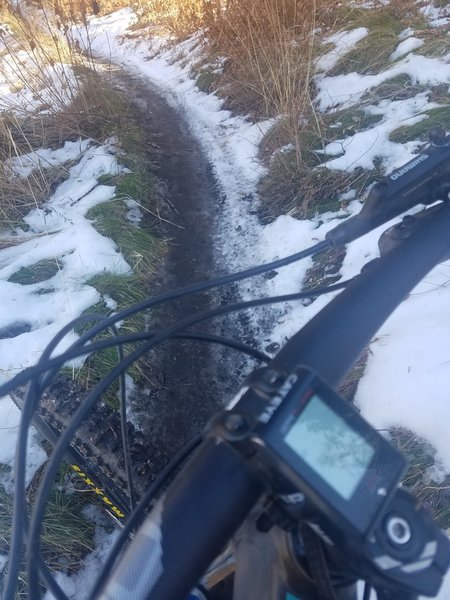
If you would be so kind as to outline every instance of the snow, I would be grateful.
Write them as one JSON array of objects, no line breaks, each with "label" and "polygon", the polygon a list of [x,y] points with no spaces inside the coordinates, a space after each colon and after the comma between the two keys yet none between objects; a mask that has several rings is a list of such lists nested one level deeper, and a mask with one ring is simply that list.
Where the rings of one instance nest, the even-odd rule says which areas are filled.
[{"label": "snow", "polygon": [[446,6],[436,7],[432,4],[427,4],[420,9],[423,14],[427,19],[431,27],[444,27],[450,23],[450,10],[447,2]]},{"label": "snow", "polygon": [[390,60],[394,61],[420,47],[424,44],[424,41],[418,38],[411,36],[404,40],[399,44],[394,52],[390,55]]},{"label": "snow", "polygon": [[349,31],[342,31],[327,37],[322,42],[323,47],[329,44],[334,44],[334,49],[323,55],[319,58],[316,64],[316,69],[319,71],[330,71],[338,62],[343,55],[351,49],[368,34],[368,29],[364,27],[360,27]]},{"label": "snow", "polygon": [[[4,379],[11,373],[33,364],[49,341],[66,323],[100,300],[97,291],[85,282],[94,275],[109,272],[120,274],[130,273],[131,269],[112,241],[102,236],[85,216],[89,208],[112,199],[115,192],[114,186],[98,185],[98,177],[105,174],[118,173],[121,169],[112,152],[113,146],[107,144],[100,146],[84,143],[78,145],[77,150],[81,155],[78,163],[68,169],[68,179],[58,186],[54,193],[42,208],[34,208],[24,219],[29,226],[29,232],[18,232],[17,243],[0,251],[0,331],[25,320],[29,330],[11,339],[0,339],[0,379]],[[37,283],[25,285],[8,280],[21,269],[31,267],[39,262],[57,258],[59,267],[55,275]],[[68,151],[74,157],[73,148],[66,145],[58,159],[67,158]],[[71,341],[71,335],[64,342],[65,346]]]},{"label": "snow", "polygon": [[71,66],[61,63],[56,63],[51,66],[39,69],[26,51],[16,52],[14,60],[9,53],[0,58],[0,110],[12,109],[17,112],[25,112],[35,110],[43,113],[47,112],[52,108],[60,108],[72,100],[77,86],[77,81]]},{"label": "snow", "polygon": [[[66,143],[61,150],[42,149],[7,162],[9,176],[27,176],[32,169],[77,162],[67,167],[68,179],[57,188],[42,208],[33,209],[25,219],[31,230],[16,232],[16,245],[0,250],[0,329],[25,320],[30,330],[12,339],[0,340],[0,372],[2,379],[35,362],[46,343],[66,322],[96,302],[99,294],[85,282],[90,276],[106,271],[129,273],[130,268],[111,241],[98,234],[85,216],[89,208],[114,197],[114,187],[97,184],[99,175],[120,172],[113,140],[100,146],[91,141]],[[223,211],[217,224],[219,265],[227,272],[285,256],[316,243],[345,216],[356,214],[361,206],[351,190],[345,199],[352,201],[342,210],[303,221],[284,215],[263,228],[248,211],[256,207],[256,184],[265,170],[258,159],[258,143],[273,122],[255,123],[224,110],[219,96],[198,91],[191,76],[191,63],[200,51],[199,40],[194,37],[169,50],[162,43],[134,40],[127,30],[136,20],[132,9],[126,9],[90,21],[91,38],[88,43],[83,27],[72,31],[74,36],[97,56],[110,60],[157,85],[168,101],[182,113],[209,158],[223,197]],[[365,417],[379,429],[401,424],[430,442],[436,449],[440,468],[433,476],[442,478],[444,471],[450,473],[450,443],[448,433],[450,410],[447,391],[450,372],[450,346],[444,333],[449,327],[450,263],[444,263],[432,271],[380,330],[371,345],[368,365],[355,399]],[[326,76],[342,55],[367,35],[367,29],[360,28],[330,36],[324,41],[335,46],[317,62],[317,105],[321,112],[356,106],[367,91],[398,75],[407,74],[416,85],[450,84],[449,56],[430,58],[413,53],[422,44],[411,29],[401,33],[398,46],[391,56],[392,65],[377,75],[350,74]],[[411,98],[364,107],[367,113],[383,117],[374,127],[326,146],[328,168],[351,171],[358,167],[372,169],[378,159],[386,173],[411,159],[421,146],[416,140],[404,145],[389,141],[389,134],[400,125],[413,124],[427,117],[423,112],[437,105],[430,101],[428,88]],[[274,313],[271,340],[281,344],[326,305],[330,298],[321,297],[309,305],[297,304]],[[299,292],[311,259],[279,270],[270,280],[241,286],[242,296]],[[378,256],[377,240],[384,226],[349,245],[340,273],[343,280],[355,276],[365,263]],[[82,598],[83,581],[91,581],[112,540],[104,535],[82,574],[68,578],[60,575],[58,579],[72,597]],[[4,429],[0,441],[1,462],[12,464],[18,412],[7,398],[0,401],[0,416]],[[50,280],[25,286],[7,281],[17,270],[57,256],[61,268]],[[28,91],[12,93],[5,78],[0,81],[0,96],[19,107],[29,102]],[[28,476],[44,460],[33,433]],[[448,20],[443,9],[428,9],[424,12],[434,27]],[[129,219],[138,224],[140,216],[139,206],[129,204]],[[450,593],[450,576],[439,596],[442,600]],[[185,58],[177,62],[177,54]]]},{"label": "snow", "polygon": [[91,140],[79,140],[77,141],[66,141],[63,147],[55,150],[44,148],[6,160],[3,165],[7,177],[17,176],[24,178],[29,176],[34,169],[45,169],[60,166],[67,162],[79,159],[83,153],[91,145]]},{"label": "snow", "polygon": [[[439,450],[439,457],[446,471],[450,473],[450,438],[448,434],[448,414],[449,410],[448,385],[450,362],[450,348],[447,337],[441,333],[450,327],[449,299],[450,295],[450,263],[444,263],[427,276],[426,280],[420,284],[382,327],[371,345],[372,354],[369,359],[365,374],[358,387],[357,402],[366,418],[380,429],[400,424],[432,443]],[[402,401],[395,401],[398,396]]]},{"label": "snow", "polygon": [[[21,413],[9,398],[3,398],[0,402],[0,420],[1,426],[0,449],[1,463],[12,468],[10,471],[1,473],[0,482],[7,492],[11,493],[13,488],[13,467],[16,449],[17,433],[20,422]],[[26,469],[26,484],[29,484],[36,471],[46,460],[47,456],[43,449],[38,444],[38,436],[35,431],[30,437],[28,447]]]},{"label": "snow", "polygon": [[361,75],[355,72],[347,74],[330,77],[317,76],[316,81],[318,92],[316,99],[318,107],[322,111],[333,109],[347,108],[358,104],[364,94],[382,83],[400,75],[408,75],[413,83],[428,86],[450,83],[450,70],[449,57],[437,58],[431,58],[410,53],[387,70],[375,75]]},{"label": "snow", "polygon": [[413,142],[407,146],[389,141],[389,134],[402,125],[412,125],[427,118],[424,111],[434,108],[438,105],[428,101],[429,92],[421,92],[412,98],[404,100],[393,101],[383,100],[376,106],[369,106],[364,109],[367,114],[382,116],[382,120],[370,129],[356,133],[344,139],[335,141],[327,145],[324,150],[329,156],[340,154],[339,158],[333,159],[323,163],[328,168],[351,172],[358,168],[373,169],[375,159],[381,159],[385,171],[392,170],[413,158],[420,144]]}]

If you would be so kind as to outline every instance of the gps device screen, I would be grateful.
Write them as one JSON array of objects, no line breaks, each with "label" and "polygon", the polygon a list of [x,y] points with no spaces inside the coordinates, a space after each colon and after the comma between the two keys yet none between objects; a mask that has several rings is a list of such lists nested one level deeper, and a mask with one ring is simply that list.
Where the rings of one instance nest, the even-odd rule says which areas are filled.
[{"label": "gps device screen", "polygon": [[308,403],[285,437],[285,442],[320,476],[339,494],[347,500],[351,497],[366,473],[371,460],[375,453],[375,449],[317,396],[315,394]]},{"label": "gps device screen", "polygon": [[304,494],[334,522],[341,522],[343,527],[351,526],[360,534],[366,535],[380,516],[386,504],[398,486],[402,474],[406,467],[406,460],[385,438],[363,419],[354,406],[340,397],[314,373],[300,366],[296,371],[288,376],[276,395],[267,403],[259,418],[259,423],[252,432],[252,438],[258,449],[255,459],[272,474],[275,487],[280,477]]}]

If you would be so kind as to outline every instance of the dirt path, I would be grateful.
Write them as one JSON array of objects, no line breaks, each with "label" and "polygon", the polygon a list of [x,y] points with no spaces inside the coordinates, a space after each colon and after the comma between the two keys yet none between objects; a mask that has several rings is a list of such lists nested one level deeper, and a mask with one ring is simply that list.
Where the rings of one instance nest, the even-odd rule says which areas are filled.
[{"label": "dirt path", "polygon": [[[207,160],[183,118],[148,82],[121,72],[116,77],[118,86],[134,99],[142,115],[142,126],[151,141],[151,161],[157,160],[157,174],[166,186],[162,226],[165,237],[169,240],[169,249],[159,270],[156,283],[149,291],[149,295],[173,289],[212,277],[216,271],[214,254],[215,240],[215,221],[220,213],[220,194]],[[133,409],[138,418],[139,426],[154,444],[161,456],[161,464],[203,428],[205,423],[221,404],[221,387],[216,366],[218,358],[218,352],[209,345],[195,342],[163,344],[155,357],[154,352],[149,369],[151,384],[137,394],[133,400]],[[158,312],[158,321],[166,325],[192,314],[211,308],[211,302],[218,303],[217,298],[202,294],[179,299]],[[208,324],[202,330],[214,331],[213,326]]]},{"label": "dirt path", "polygon": [[[163,234],[169,241],[168,250],[155,276],[151,278],[147,292],[151,296],[213,277],[218,269],[215,263],[221,263],[216,251],[217,227],[222,211],[222,196],[207,159],[190,132],[184,119],[149,83],[118,70],[114,75],[115,86],[136,104],[140,113],[139,121],[148,141],[148,160],[161,183],[161,224]],[[222,351],[204,342],[166,342],[149,354],[146,369],[148,382],[136,387],[130,398],[130,427],[131,456],[137,480],[135,485],[140,493],[176,452],[201,431],[208,420],[231,396],[235,390],[247,360],[228,351]],[[126,490],[119,418],[109,407],[100,405],[78,432],[77,449],[122,489]],[[55,380],[41,404],[41,416],[57,430],[62,431],[87,392],[77,382],[62,375]],[[181,298],[153,311],[150,316],[151,327],[166,327],[183,318],[237,298],[237,290],[232,287],[221,291]],[[208,323],[199,329],[206,331],[239,337],[249,330],[248,324],[240,318],[231,318],[218,324]]]}]

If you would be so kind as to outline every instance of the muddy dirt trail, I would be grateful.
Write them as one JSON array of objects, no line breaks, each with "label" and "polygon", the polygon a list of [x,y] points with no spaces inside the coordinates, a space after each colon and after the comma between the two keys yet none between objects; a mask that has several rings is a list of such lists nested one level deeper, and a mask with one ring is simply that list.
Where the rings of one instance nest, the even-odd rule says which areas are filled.
[{"label": "muddy dirt trail", "polygon": [[[114,86],[137,106],[139,122],[145,134],[147,158],[160,183],[160,220],[157,227],[168,241],[168,251],[149,283],[147,293],[152,296],[213,277],[216,273],[216,220],[220,218],[222,197],[207,159],[189,130],[183,115],[173,108],[150,83],[119,70],[113,74]],[[164,343],[149,354],[145,367],[147,382],[134,387],[130,395],[129,429],[130,451],[138,494],[142,493],[148,484],[173,456],[201,431],[208,420],[231,396],[236,389],[242,369],[246,367],[246,359],[204,343],[175,341]],[[119,416],[101,403],[79,430],[75,447],[126,493]],[[181,319],[236,299],[236,289],[232,288],[181,298],[152,310],[148,318],[151,329],[169,326]],[[42,401],[40,415],[57,430],[62,431],[87,392],[74,380],[68,380],[65,375],[57,377]],[[218,324],[212,323],[202,324],[199,330],[239,338],[238,332],[249,328],[238,318],[231,318]],[[143,218],[156,219],[148,214]]]},{"label": "muddy dirt trail", "polygon": [[[152,295],[174,289],[213,277],[215,273],[215,223],[220,214],[221,195],[206,157],[190,132],[182,114],[172,107],[149,82],[120,72],[115,75],[115,84],[133,98],[142,116],[141,123],[149,142],[149,162],[156,163],[156,173],[163,183],[163,197],[161,210],[163,235],[169,240],[167,253],[148,292]],[[201,430],[207,420],[222,404],[223,387],[217,365],[219,354],[211,345],[197,342],[165,342],[150,359],[149,374],[150,383],[132,398],[133,410],[138,417],[139,427],[153,443],[162,463]],[[155,314],[158,325],[169,325],[180,319],[206,310],[220,303],[220,297],[215,293],[190,296],[167,304]],[[215,332],[214,323],[200,326],[203,331]]]}]

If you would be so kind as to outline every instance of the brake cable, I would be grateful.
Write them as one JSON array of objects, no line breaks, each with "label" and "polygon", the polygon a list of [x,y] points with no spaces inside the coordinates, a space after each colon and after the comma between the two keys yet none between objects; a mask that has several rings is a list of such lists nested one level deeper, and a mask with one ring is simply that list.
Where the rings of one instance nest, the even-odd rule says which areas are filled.
[{"label": "brake cable", "polygon": [[[29,578],[30,596],[33,597],[34,591],[37,587],[38,578],[35,565],[32,559],[38,550],[40,533],[43,515],[45,511],[46,499],[65,449],[76,430],[87,415],[99,396],[105,391],[118,375],[126,369],[143,354],[178,331],[201,321],[246,308],[250,308],[277,302],[281,303],[313,296],[317,296],[341,289],[349,282],[345,281],[325,288],[320,288],[298,293],[238,303],[230,306],[223,306],[194,317],[188,318],[158,334],[150,341],[125,358],[122,365],[118,366],[88,394],[84,402],[77,410],[68,424],[66,430],[58,440],[47,466],[36,502],[31,524],[28,547],[29,565]],[[23,418],[21,426],[29,426],[32,418],[28,415],[28,424]],[[121,343],[119,337],[116,343]],[[82,338],[77,342],[81,344]]]}]

